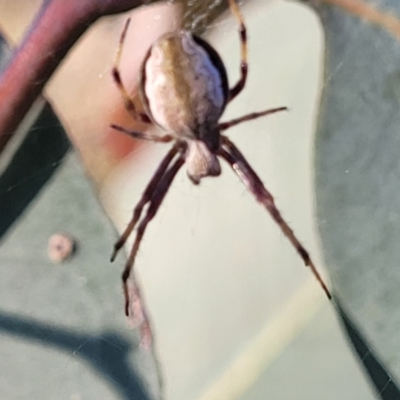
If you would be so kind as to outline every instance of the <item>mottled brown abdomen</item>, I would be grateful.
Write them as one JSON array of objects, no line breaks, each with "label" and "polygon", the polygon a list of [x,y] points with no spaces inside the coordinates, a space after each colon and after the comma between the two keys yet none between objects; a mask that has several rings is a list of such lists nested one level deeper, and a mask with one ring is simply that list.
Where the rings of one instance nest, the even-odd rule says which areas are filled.
[{"label": "mottled brown abdomen", "polygon": [[170,33],[163,36],[154,43],[150,50],[142,68],[141,91],[146,110],[155,123],[178,138],[201,139],[208,130],[215,130],[218,124],[218,120],[224,109],[227,99],[227,81],[225,69],[221,69],[222,62],[214,50],[210,54],[210,46],[205,47],[188,32],[184,31],[177,33]]}]

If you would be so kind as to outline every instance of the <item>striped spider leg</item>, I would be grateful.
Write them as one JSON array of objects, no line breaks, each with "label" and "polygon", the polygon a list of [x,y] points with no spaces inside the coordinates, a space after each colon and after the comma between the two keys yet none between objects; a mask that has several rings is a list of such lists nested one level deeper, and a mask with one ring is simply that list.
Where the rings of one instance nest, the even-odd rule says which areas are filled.
[{"label": "striped spider leg", "polygon": [[331,294],[315,266],[308,252],[297,238],[292,230],[283,218],[275,205],[274,198],[264,185],[261,180],[240,151],[226,136],[221,136],[222,145],[219,154],[231,167],[257,201],[266,208],[272,218],[278,225],[303,260],[304,264],[309,267],[317,280],[320,284],[328,298],[331,299]]}]

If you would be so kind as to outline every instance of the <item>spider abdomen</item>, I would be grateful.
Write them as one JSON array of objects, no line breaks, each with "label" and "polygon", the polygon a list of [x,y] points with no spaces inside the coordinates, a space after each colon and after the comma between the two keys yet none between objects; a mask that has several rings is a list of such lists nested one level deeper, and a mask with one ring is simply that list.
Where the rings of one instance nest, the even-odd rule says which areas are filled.
[{"label": "spider abdomen", "polygon": [[222,113],[227,101],[228,91],[228,86],[225,69],[216,51],[201,39],[194,36],[188,31],[165,34],[153,44],[143,64],[140,86],[142,98],[148,115],[162,128],[179,138],[198,139],[202,140],[210,130],[215,130],[218,125],[218,120]]}]

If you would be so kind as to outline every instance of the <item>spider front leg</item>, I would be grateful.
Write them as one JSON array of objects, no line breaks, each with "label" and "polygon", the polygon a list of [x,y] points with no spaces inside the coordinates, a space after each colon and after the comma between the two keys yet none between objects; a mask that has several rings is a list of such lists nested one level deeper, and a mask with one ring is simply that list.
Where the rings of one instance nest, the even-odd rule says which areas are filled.
[{"label": "spider front leg", "polygon": [[241,49],[241,61],[240,68],[241,76],[239,80],[234,87],[229,90],[228,99],[229,103],[232,100],[241,92],[245,85],[247,77],[248,72],[247,51],[247,37],[246,28],[243,17],[237,4],[236,5],[236,0],[229,0],[229,5],[232,12],[239,24],[239,33]]},{"label": "spider front leg", "polygon": [[317,270],[308,252],[299,241],[292,230],[285,221],[276,207],[272,196],[265,187],[261,180],[249,164],[237,147],[225,136],[221,136],[222,147],[219,152],[220,156],[225,159],[259,203],[265,207],[273,219],[279,226],[284,234],[295,248],[302,259],[305,265],[309,267],[323,289],[328,298],[331,299],[331,294]]},{"label": "spider front leg", "polygon": [[133,100],[126,89],[122,81],[119,70],[119,66],[122,53],[123,46],[126,36],[127,31],[130,23],[130,17],[126,22],[123,30],[121,34],[114,64],[112,71],[112,75],[115,83],[120,91],[123,99],[125,108],[132,116],[135,120],[144,123],[151,123],[150,118],[144,113],[138,112],[135,107]]}]

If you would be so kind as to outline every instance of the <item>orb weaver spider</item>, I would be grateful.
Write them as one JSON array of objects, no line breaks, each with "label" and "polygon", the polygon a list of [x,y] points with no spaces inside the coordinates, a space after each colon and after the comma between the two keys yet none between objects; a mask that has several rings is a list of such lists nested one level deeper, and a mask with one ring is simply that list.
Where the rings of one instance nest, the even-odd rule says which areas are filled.
[{"label": "orb weaver spider", "polygon": [[[188,177],[195,184],[199,184],[202,179],[209,176],[218,176],[221,172],[219,157],[226,161],[258,202],[263,205],[299,254],[305,265],[309,267],[330,300],[331,295],[309,255],[275,206],[274,199],[238,148],[221,132],[240,123],[286,110],[286,106],[253,113],[220,124],[219,119],[228,103],[234,99],[244,88],[248,72],[246,27],[241,13],[235,0],[228,0],[230,9],[238,23],[241,51],[240,78],[233,87],[229,89],[227,74],[223,63],[219,55],[207,42],[187,31],[166,33],[153,43],[142,64],[139,82],[139,92],[144,108],[144,113],[137,111],[131,98],[122,82],[119,70],[119,65],[123,46],[130,20],[128,19],[122,32],[112,73],[114,81],[122,95],[125,107],[135,120],[145,123],[154,123],[165,132],[162,136],[158,136],[129,130],[123,127],[112,124],[112,128],[138,139],[156,142],[173,142],[173,146],[161,162],[135,208],[130,222],[114,246],[112,262],[138,223],[136,236],[122,275],[125,304],[125,312],[128,317],[131,307],[128,286],[128,280],[133,272],[134,261],[147,226],[156,214],[175,176],[182,166],[186,165]],[[148,210],[141,216],[146,205]],[[148,324],[146,316],[143,321]]]}]

